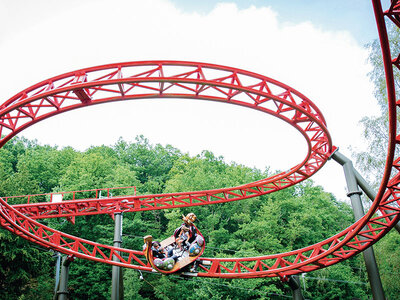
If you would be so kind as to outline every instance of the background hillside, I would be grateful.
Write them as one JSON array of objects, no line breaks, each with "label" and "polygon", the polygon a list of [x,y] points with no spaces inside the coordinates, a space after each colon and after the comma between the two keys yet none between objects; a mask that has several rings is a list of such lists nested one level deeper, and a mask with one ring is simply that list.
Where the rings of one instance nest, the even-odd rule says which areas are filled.
[{"label": "background hillside", "polygon": [[[153,145],[143,136],[139,136],[133,143],[120,139],[115,145],[94,147],[82,152],[69,147],[60,149],[24,139],[15,139],[0,150],[0,195],[5,196],[136,185],[139,194],[174,192],[233,186],[263,178],[271,171],[254,169],[233,163],[227,164],[223,159],[206,150],[193,158],[171,146]],[[260,197],[236,202],[184,209],[165,210],[123,214],[123,248],[141,249],[144,235],[150,234],[160,240],[172,234],[173,230],[181,224],[181,215],[193,211],[198,217],[197,225],[208,242],[204,257],[236,257],[255,256],[282,252],[303,247],[322,240],[345,228],[353,222],[351,208],[308,180],[298,186]],[[125,299],[280,299],[291,298],[290,288],[275,278],[231,280],[198,278],[188,280],[175,275],[165,276],[144,273],[141,281],[137,270],[124,270],[124,287]],[[0,233],[0,299],[51,299],[54,287],[55,258],[52,252],[14,236],[1,228]],[[362,258],[358,256],[341,264],[307,274],[301,280],[304,297],[311,299],[367,299],[370,293]],[[109,299],[111,291],[111,266],[77,259],[71,266],[69,285],[71,299]],[[75,226],[63,219],[45,220],[48,225],[66,232],[105,244],[113,244],[114,221],[108,216],[77,217]],[[397,233],[393,232],[380,241],[375,248],[387,297],[393,300],[400,291],[395,283],[400,273],[396,266],[400,262],[398,252],[400,241]]]}]

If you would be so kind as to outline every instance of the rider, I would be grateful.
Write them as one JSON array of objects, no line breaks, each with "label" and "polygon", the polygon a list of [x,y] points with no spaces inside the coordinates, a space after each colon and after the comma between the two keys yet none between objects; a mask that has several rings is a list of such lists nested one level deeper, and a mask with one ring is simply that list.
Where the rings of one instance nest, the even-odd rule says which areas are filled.
[{"label": "rider", "polygon": [[174,233],[175,240],[178,244],[178,240],[180,235],[183,230],[183,227],[187,227],[189,229],[188,232],[188,238],[187,240],[189,244],[196,240],[197,235],[197,231],[195,225],[194,227],[194,222],[195,222],[197,218],[195,214],[194,213],[190,213],[185,216],[183,216],[182,220],[184,221],[179,228],[176,229]]},{"label": "rider", "polygon": [[154,258],[158,258],[162,259],[170,257],[175,258],[173,255],[173,251],[172,249],[168,251],[164,248],[161,247],[161,243],[157,241],[153,241],[152,244],[151,250]]},{"label": "rider", "polygon": [[183,249],[186,244],[187,239],[188,241],[189,233],[189,228],[187,226],[183,225],[179,234],[178,238],[176,238],[176,242],[179,248],[182,249]]},{"label": "rider", "polygon": [[152,242],[152,249],[151,247],[152,253],[154,258],[158,258],[162,259],[168,257],[168,255],[167,251],[163,248],[161,248],[161,246],[160,242],[156,241]]}]

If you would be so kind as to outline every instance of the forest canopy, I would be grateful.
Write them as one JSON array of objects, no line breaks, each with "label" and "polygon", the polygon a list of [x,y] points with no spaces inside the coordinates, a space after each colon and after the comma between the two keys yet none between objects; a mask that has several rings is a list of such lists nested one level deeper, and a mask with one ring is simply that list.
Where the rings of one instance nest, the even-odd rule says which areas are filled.
[{"label": "forest canopy", "polygon": [[[232,186],[260,179],[270,175],[269,170],[263,171],[234,163],[226,163],[223,158],[205,150],[194,158],[169,145],[151,144],[144,136],[139,136],[133,143],[121,139],[114,145],[92,147],[82,152],[69,147],[60,149],[21,138],[15,138],[0,150],[0,196],[6,196],[128,186],[136,186],[138,194],[174,192]],[[268,195],[230,203],[191,208],[131,213],[123,214],[123,248],[142,249],[144,236],[149,234],[160,240],[171,235],[174,229],[180,225],[182,215],[192,211],[199,217],[197,224],[206,240],[205,257],[235,257],[256,256],[283,252],[303,247],[321,241],[350,225],[353,221],[352,211],[348,204],[339,201],[309,180],[299,185]],[[128,269],[124,271],[124,299],[196,299],[200,298],[221,299],[279,299],[292,296],[289,287],[276,278],[233,280],[196,278],[188,280],[175,275],[163,276],[156,274],[139,274],[136,270]],[[54,272],[55,261],[54,253],[24,240],[0,229],[0,299],[31,299],[34,294],[37,299],[51,299],[55,285]],[[300,278],[304,297],[314,299],[341,298],[367,298],[370,292],[362,259],[358,256],[340,264],[307,274]],[[71,299],[109,299],[111,291],[111,266],[77,259],[70,267],[69,291]],[[64,219],[50,219],[44,222],[52,227],[87,239],[106,244],[113,244],[114,221],[107,215],[95,216],[77,217],[74,225]],[[390,294],[399,291],[391,282],[394,275],[393,264],[397,259],[393,257],[389,263],[377,258],[384,271],[383,281]],[[380,255],[385,256],[394,243],[400,243],[397,236],[390,234],[391,244],[383,243],[378,245]]]}]

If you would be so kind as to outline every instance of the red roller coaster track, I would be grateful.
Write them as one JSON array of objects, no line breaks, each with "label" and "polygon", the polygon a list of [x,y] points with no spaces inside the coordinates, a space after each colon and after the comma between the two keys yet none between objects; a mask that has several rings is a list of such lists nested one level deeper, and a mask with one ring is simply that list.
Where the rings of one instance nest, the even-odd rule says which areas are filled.
[{"label": "red roller coaster track", "polygon": [[[334,150],[323,116],[316,106],[305,96],[293,89],[270,78],[242,70],[212,64],[174,61],[149,61],[114,64],[84,69],[55,77],[37,84],[19,93],[0,106],[0,147],[18,133],[37,122],[66,111],[100,103],[148,98],[184,98],[216,101],[244,106],[270,114],[284,120],[298,130],[306,140],[308,150],[304,160],[287,171],[262,180],[235,187],[211,190],[178,193],[64,201],[57,203],[35,203],[12,205],[0,198],[0,224],[8,230],[35,243],[75,257],[131,268],[150,271],[152,267],[143,261],[143,252],[103,245],[58,231],[39,223],[36,219],[112,213],[176,208],[236,201],[274,192],[293,185],[311,176],[321,168]],[[205,258],[211,265],[201,265],[198,276],[210,277],[243,278],[290,275],[314,270],[334,264],[357,254],[373,244],[388,232],[400,218],[399,200],[400,180],[400,158],[394,159],[395,147],[400,141],[396,134],[396,104],[392,64],[384,19],[385,14],[399,27],[398,2],[394,1],[387,12],[383,12],[378,0],[373,2],[383,53],[389,99],[389,143],[385,172],[377,196],[370,209],[364,217],[338,234],[311,246],[285,253],[257,257],[235,258]],[[111,261],[114,254],[119,258],[120,262]],[[398,66],[398,56],[392,63]]]}]

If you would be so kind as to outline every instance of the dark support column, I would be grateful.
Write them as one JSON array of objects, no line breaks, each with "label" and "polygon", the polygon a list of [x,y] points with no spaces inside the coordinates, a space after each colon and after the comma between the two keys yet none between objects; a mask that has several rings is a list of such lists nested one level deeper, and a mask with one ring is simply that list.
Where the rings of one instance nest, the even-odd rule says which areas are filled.
[{"label": "dark support column", "polygon": [[124,268],[119,268],[119,292],[120,300],[123,300],[124,298],[124,289],[123,278]]},{"label": "dark support column", "polygon": [[289,276],[288,283],[292,291],[293,299],[294,300],[304,300],[301,290],[301,287],[300,282],[298,276],[292,276]]},{"label": "dark support column", "polygon": [[[354,175],[355,175],[358,186],[362,189],[368,198],[372,201],[374,201],[376,194],[366,181],[359,173],[356,169],[353,168]],[[342,154],[337,151],[332,155],[333,159],[343,166],[349,159]],[[398,222],[395,226],[394,228],[400,233],[400,222]],[[392,217],[388,217],[391,218],[392,220]]]},{"label": "dark support column", "polygon": [[68,282],[69,270],[69,266],[74,259],[72,257],[66,256],[62,259],[61,275],[58,292],[57,293],[57,299],[60,300],[67,300],[69,292],[68,291]]},{"label": "dark support column", "polygon": [[[364,216],[364,213],[360,196],[362,193],[358,188],[357,180],[355,174],[353,165],[351,161],[337,151],[332,155],[333,159],[338,162],[343,166],[344,171],[347,185],[348,189],[348,197],[350,197],[351,202],[353,209],[354,215],[356,220],[358,220]],[[374,300],[385,300],[384,293],[380,277],[374,254],[372,246],[363,251],[364,260],[365,262],[368,275]]]},{"label": "dark support column", "polygon": [[55,255],[57,258],[55,268],[55,287],[54,292],[56,295],[59,286],[60,274],[61,256],[62,255],[58,252],[56,252]]},{"label": "dark support column", "polygon": [[[114,300],[122,300],[123,298],[123,286],[121,283],[122,279],[122,268],[113,265],[112,268],[112,295],[111,299]],[[115,227],[114,234],[114,247],[121,247],[122,243],[122,213],[120,212],[114,214]],[[113,261],[119,261],[118,256],[117,258],[114,254],[113,259]]]}]

